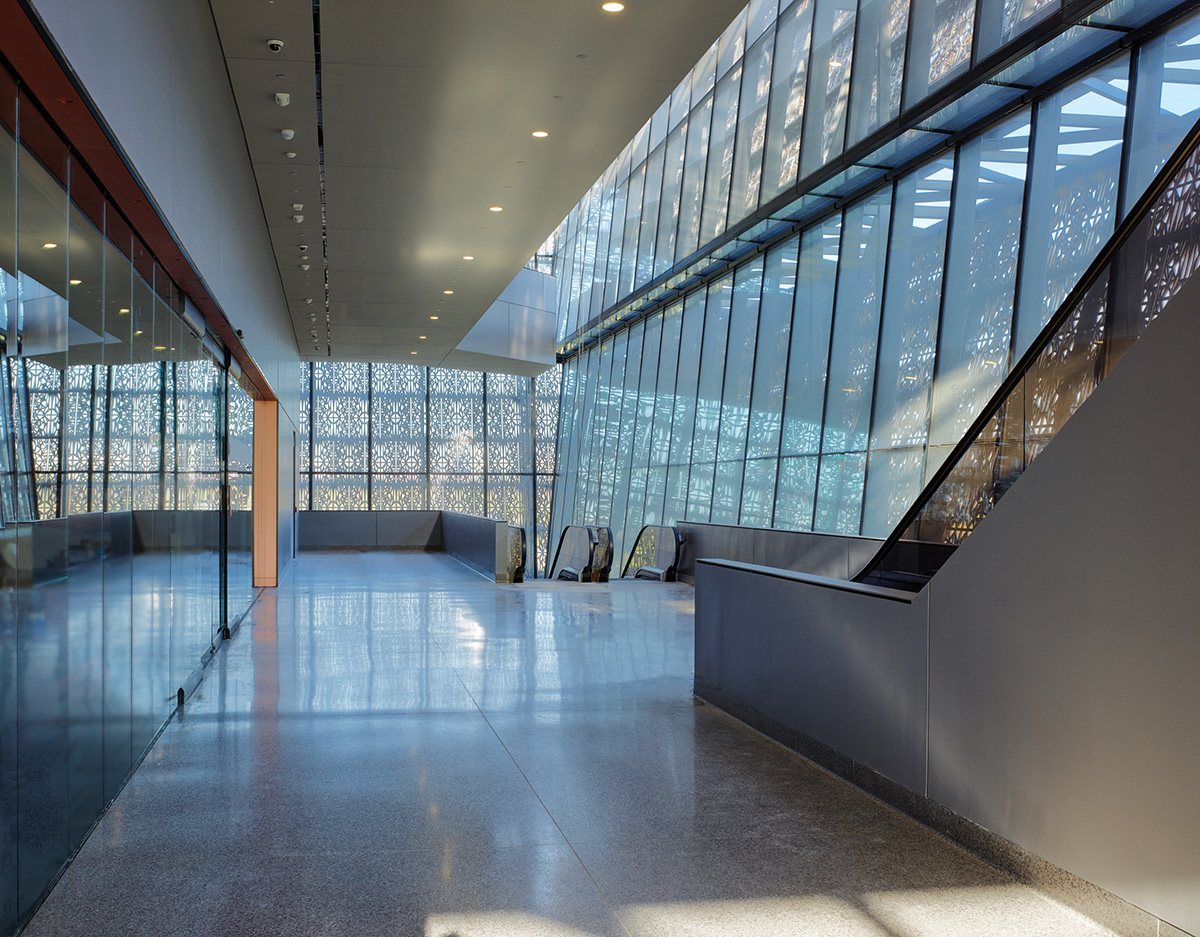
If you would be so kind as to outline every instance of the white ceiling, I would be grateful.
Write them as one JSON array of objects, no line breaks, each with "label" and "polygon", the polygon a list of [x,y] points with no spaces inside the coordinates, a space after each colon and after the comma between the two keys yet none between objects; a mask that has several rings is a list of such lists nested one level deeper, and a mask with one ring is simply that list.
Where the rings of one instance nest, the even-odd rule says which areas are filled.
[{"label": "white ceiling", "polygon": [[[440,364],[746,2],[740,0],[627,0],[623,13],[604,13],[598,0],[330,0],[320,4],[322,96],[329,316],[325,308],[313,5],[312,0],[211,0],[302,355],[308,358]],[[292,222],[293,203],[303,204],[304,223]],[[276,91],[290,93],[290,106],[275,105]],[[282,52],[269,52],[267,39],[284,40]],[[283,127],[296,130],[291,143],[280,137]],[[547,139],[532,138],[533,130],[550,131]]]}]

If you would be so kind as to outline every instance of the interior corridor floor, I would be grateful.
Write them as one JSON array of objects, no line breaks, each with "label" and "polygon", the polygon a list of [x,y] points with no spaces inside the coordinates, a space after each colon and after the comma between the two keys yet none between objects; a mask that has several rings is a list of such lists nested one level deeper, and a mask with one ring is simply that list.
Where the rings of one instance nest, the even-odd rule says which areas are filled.
[{"label": "interior corridor floor", "polygon": [[644,582],[495,584],[440,554],[302,554],[283,586],[265,591],[178,717],[173,719],[24,933],[28,937],[127,935],[412,935],[416,937],[660,935],[679,937],[806,935],[865,937],[1094,935],[1108,932],[993,870],[945,841],[691,696],[693,607],[691,587]]}]

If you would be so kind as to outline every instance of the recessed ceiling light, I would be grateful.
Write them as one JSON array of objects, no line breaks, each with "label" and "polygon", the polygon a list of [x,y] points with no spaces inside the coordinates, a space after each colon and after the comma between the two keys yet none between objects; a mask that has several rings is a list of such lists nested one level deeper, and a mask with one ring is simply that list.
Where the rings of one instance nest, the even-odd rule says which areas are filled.
[{"label": "recessed ceiling light", "polygon": [[70,279],[68,284],[77,286],[82,284],[82,279]]},{"label": "recessed ceiling light", "polygon": [[427,339],[427,336],[425,335],[420,335],[418,339],[423,340]]},{"label": "recessed ceiling light", "polygon": [[142,330],[135,330],[134,334],[135,336],[144,334]]},{"label": "recessed ceiling light", "polygon": [[117,311],[121,314],[127,314],[131,311],[127,308],[121,308]]},{"label": "recessed ceiling light", "polygon": [[417,355],[418,351],[414,350],[409,353],[412,355]]},{"label": "recessed ceiling light", "polygon": [[620,2],[615,2],[615,0],[610,0],[610,2],[606,2],[602,4],[602,10],[612,13],[621,12],[624,8],[624,4]]},{"label": "recessed ceiling light", "polygon": [[502,212],[503,208],[500,206],[492,206],[488,209],[492,212]]},{"label": "recessed ceiling light", "polygon": [[454,291],[452,290],[445,290],[442,292],[446,295],[453,295]]},{"label": "recessed ceiling light", "polygon": [[154,350],[159,352],[164,351],[166,350],[166,346],[159,345],[155,345]]},{"label": "recessed ceiling light", "polygon": [[542,130],[533,131],[531,135],[536,138],[545,138],[549,136],[549,132]]},{"label": "recessed ceiling light", "polygon": [[440,316],[435,315],[431,315],[429,318],[432,320],[438,320]]},{"label": "recessed ceiling light", "polygon": [[463,254],[462,259],[466,261],[472,261],[476,258],[475,257],[471,255],[464,255]]},{"label": "recessed ceiling light", "polygon": [[53,249],[59,246],[55,243],[51,242],[47,242],[42,245],[43,249]]}]

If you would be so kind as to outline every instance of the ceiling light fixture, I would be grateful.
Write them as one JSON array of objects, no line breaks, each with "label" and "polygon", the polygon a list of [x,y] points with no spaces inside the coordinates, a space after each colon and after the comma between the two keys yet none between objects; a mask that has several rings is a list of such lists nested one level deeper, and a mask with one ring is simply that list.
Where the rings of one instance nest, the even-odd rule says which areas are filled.
[{"label": "ceiling light fixture", "polygon": [[291,159],[295,159],[297,155],[294,151],[289,151],[284,154],[286,158]]},{"label": "ceiling light fixture", "polygon": [[536,138],[545,138],[549,136],[549,132],[542,130],[533,131],[531,135]]},{"label": "ceiling light fixture", "polygon": [[295,138],[295,133],[294,129],[286,128],[280,131],[282,138],[286,141],[290,141]]},{"label": "ceiling light fixture", "polygon": [[290,94],[285,92],[275,92],[275,101],[279,107],[287,107],[290,103]]},{"label": "ceiling light fixture", "polygon": [[159,352],[166,350],[166,346],[159,345],[155,345],[153,350]]},{"label": "ceiling light fixture", "polygon": [[409,353],[412,355],[417,355],[418,351],[414,350]]},{"label": "ceiling light fixture", "polygon": [[57,243],[47,242],[42,245],[43,249],[54,249],[58,247]]},{"label": "ceiling light fixture", "polygon": [[476,258],[472,255],[463,255],[462,258],[465,261],[472,261]]},{"label": "ceiling light fixture", "polygon": [[127,308],[119,308],[118,312],[120,313],[118,314],[127,314],[131,311]]},{"label": "ceiling light fixture", "polygon": [[425,335],[420,335],[418,339],[423,340],[427,339],[427,336]]},{"label": "ceiling light fixture", "polygon": [[429,318],[432,320],[438,320],[440,316],[435,315],[431,315]]},{"label": "ceiling light fixture", "polygon": [[68,284],[76,286],[82,284],[82,280],[78,279],[70,279]]},{"label": "ceiling light fixture", "polygon": [[502,212],[503,208],[500,206],[491,206],[488,211],[495,212]]},{"label": "ceiling light fixture", "polygon": [[453,295],[454,291],[452,290],[445,290],[442,292],[446,295]]},{"label": "ceiling light fixture", "polygon": [[134,335],[138,336],[143,334],[143,330],[135,330]]},{"label": "ceiling light fixture", "polygon": [[615,0],[610,0],[610,2],[603,3],[601,8],[606,12],[614,13],[624,11],[624,4],[620,2],[615,2]]}]

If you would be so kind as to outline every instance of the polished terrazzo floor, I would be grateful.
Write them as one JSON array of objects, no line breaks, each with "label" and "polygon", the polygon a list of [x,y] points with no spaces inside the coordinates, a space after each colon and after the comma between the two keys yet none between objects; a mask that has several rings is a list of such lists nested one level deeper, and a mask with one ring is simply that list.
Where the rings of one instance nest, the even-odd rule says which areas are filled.
[{"label": "polished terrazzo floor", "polygon": [[835,935],[858,937],[1098,935],[1106,932],[961,852],[938,837],[691,697],[692,591],[686,586],[647,583],[494,585],[444,555],[344,554],[302,554],[284,586],[265,592],[178,718],[174,719],[26,930],[26,937],[85,935],[411,935],[415,937],[661,935],[677,937]]}]

